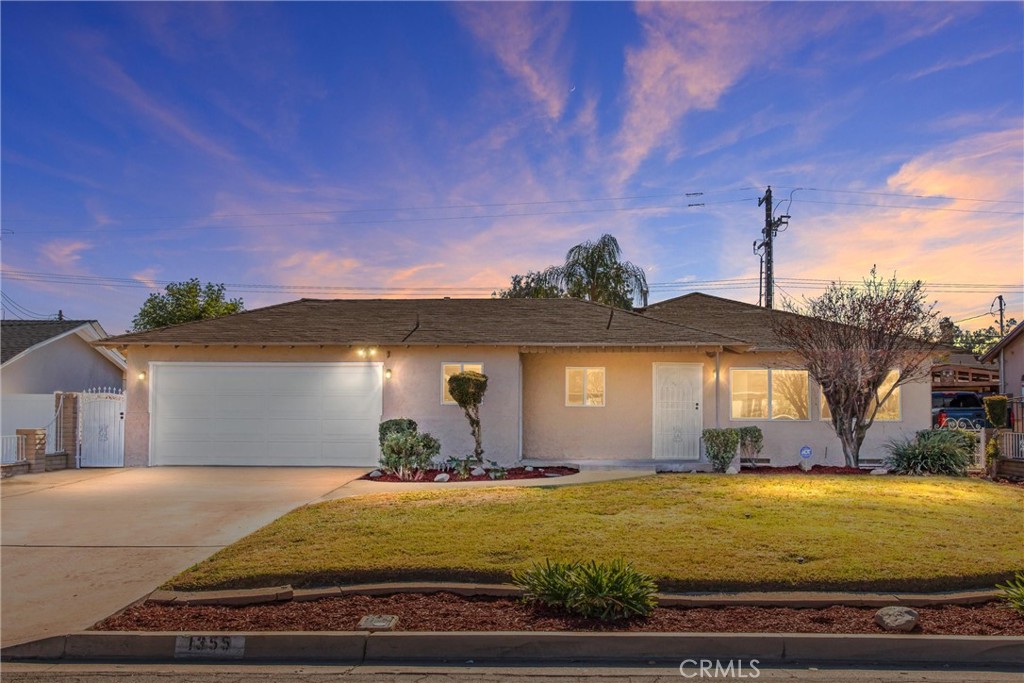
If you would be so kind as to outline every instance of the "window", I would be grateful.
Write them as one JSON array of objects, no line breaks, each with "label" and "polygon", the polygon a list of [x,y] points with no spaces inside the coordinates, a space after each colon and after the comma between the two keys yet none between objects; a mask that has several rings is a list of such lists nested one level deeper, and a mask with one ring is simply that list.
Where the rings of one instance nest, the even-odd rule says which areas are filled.
[{"label": "window", "polygon": [[[875,417],[875,421],[901,421],[901,387],[896,387],[892,394],[879,408]],[[899,375],[898,371],[892,370],[888,374],[877,392],[877,396],[885,395],[898,379]],[[821,420],[830,420],[832,415],[822,392],[820,396]]]},{"label": "window", "polygon": [[567,367],[566,372],[566,406],[575,407],[603,407],[605,403],[605,368],[579,368]]},{"label": "window", "polygon": [[730,383],[731,399],[731,418],[737,420],[756,420],[760,419],[785,420],[809,420],[809,381],[807,372],[802,370],[732,369]]},{"label": "window", "polygon": [[442,375],[441,400],[442,404],[456,404],[449,391],[448,384],[448,380],[451,376],[467,371],[471,371],[483,373],[483,365],[480,363],[468,363],[452,362],[442,364]]}]

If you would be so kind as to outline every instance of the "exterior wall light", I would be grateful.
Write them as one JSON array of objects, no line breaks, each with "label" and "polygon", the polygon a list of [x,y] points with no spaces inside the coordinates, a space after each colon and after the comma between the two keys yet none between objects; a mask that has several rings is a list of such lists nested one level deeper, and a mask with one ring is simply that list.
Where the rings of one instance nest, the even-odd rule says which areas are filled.
[{"label": "exterior wall light", "polygon": [[138,373],[138,379],[141,381],[145,381],[147,376],[146,371],[142,371]]},{"label": "exterior wall light", "polygon": [[361,347],[357,349],[357,354],[361,357],[365,357],[367,353],[366,349],[362,347]]},{"label": "exterior wall light", "polygon": [[373,357],[376,356],[377,352],[377,348],[375,347],[369,347],[368,352],[369,356]]},{"label": "exterior wall light", "polygon": [[386,369],[384,373],[384,377],[389,380],[392,378],[392,371],[389,367],[388,369]]}]

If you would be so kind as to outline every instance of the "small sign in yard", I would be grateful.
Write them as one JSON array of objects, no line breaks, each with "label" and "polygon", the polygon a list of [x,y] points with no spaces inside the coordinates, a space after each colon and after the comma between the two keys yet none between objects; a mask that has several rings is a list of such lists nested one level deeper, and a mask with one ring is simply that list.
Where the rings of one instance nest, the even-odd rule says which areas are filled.
[{"label": "small sign in yard", "polygon": [[245,636],[199,635],[183,635],[176,638],[174,658],[240,659],[244,656],[245,644]]},{"label": "small sign in yard", "polygon": [[801,458],[808,459],[812,457],[812,451],[811,447],[805,445],[805,446],[801,447],[799,453]]},{"label": "small sign in yard", "polygon": [[398,621],[398,617],[394,615],[367,615],[360,620],[357,626],[358,630],[380,631],[389,630],[393,630]]}]

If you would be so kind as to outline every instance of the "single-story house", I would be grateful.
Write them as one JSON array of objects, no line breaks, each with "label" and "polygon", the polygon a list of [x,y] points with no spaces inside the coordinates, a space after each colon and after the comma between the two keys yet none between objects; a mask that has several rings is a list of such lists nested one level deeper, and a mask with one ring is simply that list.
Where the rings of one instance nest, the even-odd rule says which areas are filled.
[{"label": "single-story house", "polygon": [[1000,374],[1000,393],[1004,393],[1016,398],[1024,397],[1024,321],[1017,325],[986,353],[979,359],[983,363],[998,362]]},{"label": "single-story house", "polygon": [[117,350],[90,344],[109,335],[96,320],[55,320],[43,321],[3,320],[0,324],[0,393],[2,400],[0,407],[0,434],[14,435],[17,428],[44,428],[54,417],[54,392],[77,392],[100,387],[122,389],[126,360]]},{"label": "single-story house", "polygon": [[[814,463],[842,464],[842,449],[826,419],[819,390],[773,334],[767,309],[702,294],[690,294],[632,312],[572,299],[301,300],[219,318],[112,337],[98,343],[127,355],[125,459],[126,465],[373,465],[378,461],[377,426],[381,419],[408,417],[441,440],[443,456],[463,456],[472,452],[470,431],[463,412],[447,394],[446,378],[462,370],[480,370],[490,378],[481,413],[485,457],[505,464],[519,461],[595,465],[655,464],[663,469],[705,469],[701,432],[706,427],[760,426],[764,434],[763,460],[774,465],[796,464],[803,446],[811,447]],[[929,382],[925,380],[902,387],[883,408],[862,450],[863,458],[880,457],[890,438],[930,427]]]}]

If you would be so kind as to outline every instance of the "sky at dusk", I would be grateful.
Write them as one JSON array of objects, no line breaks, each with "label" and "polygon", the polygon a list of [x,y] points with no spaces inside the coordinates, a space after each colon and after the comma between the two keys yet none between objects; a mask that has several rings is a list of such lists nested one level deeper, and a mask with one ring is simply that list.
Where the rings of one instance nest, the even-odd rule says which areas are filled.
[{"label": "sky at dusk", "polygon": [[187,278],[223,283],[250,308],[304,297],[488,296],[516,274],[560,263],[570,245],[608,233],[617,236],[627,258],[646,269],[653,302],[695,290],[757,303],[759,261],[751,250],[765,219],[757,200],[771,184],[779,210],[792,218],[776,242],[777,296],[814,296],[829,279],[860,280],[874,264],[882,274],[926,281],[941,312],[970,327],[988,326],[991,299],[1004,294],[1011,317],[1024,318],[1024,11],[1022,3],[454,3],[2,3],[0,118],[3,294],[7,317],[55,314],[100,321],[111,334],[126,330],[148,293]]}]

